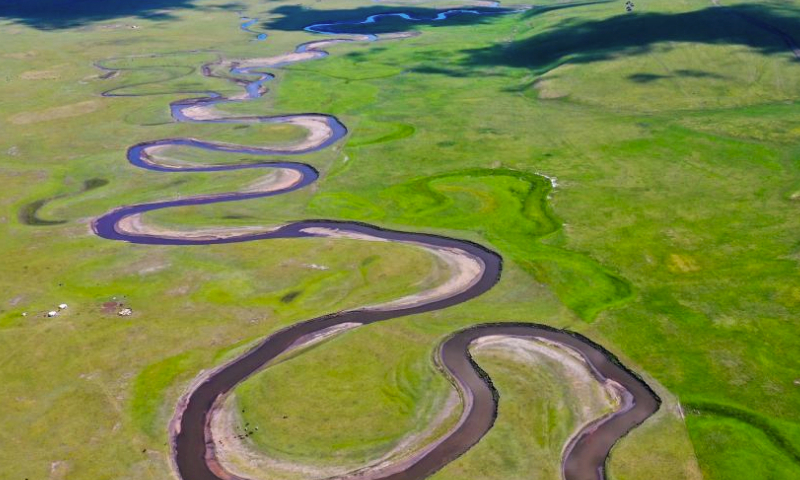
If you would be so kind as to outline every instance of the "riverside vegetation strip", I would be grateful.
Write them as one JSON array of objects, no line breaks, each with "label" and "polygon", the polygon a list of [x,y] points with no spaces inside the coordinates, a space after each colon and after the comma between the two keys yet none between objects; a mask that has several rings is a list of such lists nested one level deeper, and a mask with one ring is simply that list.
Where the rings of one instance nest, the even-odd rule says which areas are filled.
[{"label": "riverside vegetation strip", "polygon": [[[284,411],[310,405],[302,393],[335,396],[344,431],[324,426],[324,411],[276,419],[248,407],[247,415],[321,442],[339,439],[337,454],[349,455],[367,439],[379,448],[423,421],[388,401],[401,392],[412,407],[440,397],[449,387],[429,367],[430,350],[451,331],[500,317],[569,327],[594,338],[667,387],[687,405],[731,406],[747,416],[723,415],[725,408],[685,409],[692,444],[685,448],[682,422],[638,429],[612,453],[610,471],[626,478],[689,478],[680,459],[696,454],[705,479],[798,477],[798,466],[763,425],[798,446],[797,360],[796,295],[797,168],[797,65],[782,41],[702,2],[652,0],[627,16],[619,4],[572,6],[446,28],[413,26],[425,33],[408,41],[361,46],[341,44],[326,61],[294,65],[279,74],[266,105],[230,106],[234,113],[324,111],[340,117],[352,132],[347,143],[303,159],[325,175],[315,186],[286,196],[153,214],[152,222],[175,230],[213,225],[279,224],[303,218],[361,220],[407,230],[436,232],[489,244],[507,259],[501,283],[468,305],[357,330],[324,344],[264,375],[312,380],[275,392],[269,404]],[[155,174],[128,167],[121,158],[129,144],[156,138],[189,136],[247,145],[294,141],[304,135],[296,128],[170,123],[167,101],[189,96],[97,99],[102,109],[20,125],[8,120],[17,114],[79,104],[113,85],[143,81],[142,91],[241,90],[197,74],[197,65],[215,60],[212,53],[178,53],[166,62],[122,59],[119,63],[150,68],[99,81],[91,64],[101,58],[195,50],[219,50],[228,58],[277,55],[313,38],[301,27],[330,18],[363,18],[382,6],[327,1],[294,9],[276,2],[247,9],[271,35],[268,42],[251,43],[251,35],[237,30],[238,17],[219,2],[171,2],[169,16],[88,18],[78,28],[44,32],[30,16],[4,26],[3,189],[3,248],[16,253],[6,260],[2,279],[7,296],[0,319],[5,415],[0,462],[4,476],[38,478],[67,473],[70,478],[167,478],[164,425],[180,392],[198,370],[218,364],[266,332],[315,315],[412,294],[414,281],[428,278],[432,260],[408,247],[344,241],[275,241],[270,249],[245,244],[199,249],[128,246],[93,238],[84,222],[118,205],[238,189],[253,179],[252,172],[180,175]],[[631,287],[631,297],[583,321],[554,294],[545,276],[533,278],[503,249],[483,238],[483,223],[510,214],[484,199],[504,195],[500,184],[439,191],[453,202],[441,211],[457,215],[483,204],[481,224],[457,231],[438,226],[447,217],[402,225],[406,207],[379,195],[386,188],[449,172],[496,167],[555,176],[559,183],[549,203],[565,227],[541,238],[542,243],[586,256]],[[526,417],[538,403],[517,410],[522,398],[540,398],[541,392],[520,390],[516,397],[506,392],[496,426],[477,447],[435,477],[509,478],[535,469],[535,462],[511,449],[549,423],[549,415]],[[797,2],[723,2],[791,32],[797,31]],[[41,208],[38,218],[69,221],[55,226],[23,226],[16,218],[24,204],[68,193]],[[111,321],[93,307],[121,294],[136,308],[134,318]],[[64,301],[72,310],[52,321],[19,314]],[[338,371],[324,360],[355,366],[360,357],[385,365],[397,384],[363,366]],[[311,455],[325,461],[324,451],[309,442],[287,447],[284,457]],[[486,367],[502,393],[524,387]],[[59,64],[59,81],[32,80],[24,73],[51,70]],[[75,196],[84,181],[102,176],[113,183]],[[362,387],[358,395],[335,386],[344,373]],[[536,59],[564,59],[543,73]],[[349,410],[356,398],[367,398],[359,416]],[[209,161],[239,162],[242,158],[208,155]],[[306,367],[318,368],[315,378],[300,377]],[[138,24],[140,29],[107,28],[116,24]],[[549,443],[526,442],[530,452]],[[284,28],[286,15],[299,24]],[[399,140],[370,143],[396,134]]]}]

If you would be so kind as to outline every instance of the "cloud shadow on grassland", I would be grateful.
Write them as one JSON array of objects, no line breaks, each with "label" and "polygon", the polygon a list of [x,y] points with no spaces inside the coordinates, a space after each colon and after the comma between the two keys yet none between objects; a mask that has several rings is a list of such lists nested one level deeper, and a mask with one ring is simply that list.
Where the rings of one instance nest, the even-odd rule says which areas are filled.
[{"label": "cloud shadow on grassland", "polygon": [[[298,5],[284,5],[271,10],[276,17],[262,24],[263,28],[270,30],[297,31],[314,24],[327,23],[339,23],[331,33],[346,34],[370,34],[393,33],[412,30],[422,27],[451,27],[457,25],[471,25],[488,23],[507,14],[519,14],[524,19],[551,11],[590,5],[606,3],[613,0],[596,0],[598,1],[578,2],[534,7],[527,10],[514,10],[510,8],[501,8],[479,7],[467,5],[461,7],[437,8],[406,6],[388,6],[374,5],[348,9],[308,9]],[[395,17],[384,17],[371,24],[355,24],[373,15],[405,13],[423,21],[411,21]],[[455,9],[464,9],[482,12],[481,16],[467,13],[453,15],[444,20],[432,20],[441,12]]]},{"label": "cloud shadow on grassland", "polygon": [[[261,24],[266,30],[297,31],[314,24],[341,23],[331,28],[331,34],[370,34],[393,33],[412,30],[422,26],[431,27],[478,24],[489,22],[507,10],[488,8],[463,7],[484,13],[480,15],[463,13],[450,16],[444,20],[434,21],[433,18],[444,9],[412,7],[392,7],[375,5],[348,9],[307,9],[297,5],[283,5],[272,10],[274,18]],[[371,24],[355,24],[373,15],[405,13],[417,18],[431,20],[411,21],[396,17],[383,17]]]},{"label": "cloud shadow on grassland", "polygon": [[175,19],[173,11],[184,9],[196,9],[209,10],[228,9],[235,10],[243,7],[239,4],[234,2],[223,4],[201,6],[195,5],[199,0],[0,0],[0,18],[43,30],[54,30],[79,27],[126,17],[134,17],[161,20]]},{"label": "cloud shadow on grassland", "polygon": [[[676,14],[660,13],[644,13],[624,14],[599,20],[567,19],[533,36],[506,44],[464,51],[468,56],[459,63],[463,67],[486,66],[502,66],[526,68],[542,73],[565,63],[577,64],[601,61],[623,56],[641,55],[654,51],[657,45],[672,42],[684,42],[719,45],[738,45],[752,48],[765,55],[781,54],[791,58],[785,35],[800,31],[800,16],[754,4],[747,4],[729,8],[710,7],[705,9]],[[769,30],[765,25],[776,27]]]}]

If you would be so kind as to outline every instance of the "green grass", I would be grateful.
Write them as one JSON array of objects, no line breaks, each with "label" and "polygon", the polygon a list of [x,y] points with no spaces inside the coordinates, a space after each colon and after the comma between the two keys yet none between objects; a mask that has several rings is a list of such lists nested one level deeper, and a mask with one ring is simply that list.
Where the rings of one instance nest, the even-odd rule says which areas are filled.
[{"label": "green grass", "polygon": [[632,288],[627,282],[587,257],[559,248],[564,239],[559,236],[561,225],[552,212],[547,200],[553,189],[549,179],[516,170],[497,168],[493,169],[473,169],[441,174],[411,181],[385,189],[366,190],[360,195],[347,192],[323,194],[315,197],[311,204],[321,216],[349,213],[370,212],[369,218],[398,224],[440,228],[455,231],[472,230],[477,232],[487,241],[499,248],[535,278],[553,288],[563,301],[582,318],[590,320],[600,311],[612,305],[621,303],[632,296]]},{"label": "green grass", "polygon": [[163,437],[164,417],[168,418],[172,415],[158,415],[165,403],[165,392],[168,387],[173,384],[180,374],[185,372],[191,364],[192,357],[189,351],[181,354],[168,358],[147,366],[138,374],[134,383],[131,402],[131,413],[133,421],[138,427],[151,436],[159,438]]},{"label": "green grass", "polygon": [[[760,430],[762,435],[768,438],[775,447],[782,451],[785,460],[790,460],[796,466],[800,465],[800,453],[796,446],[800,431],[795,426],[790,424],[778,427],[767,417],[738,408],[725,405],[708,403],[687,403],[686,407],[691,415],[701,417],[717,417],[717,420],[732,419],[756,429]],[[782,431],[789,431],[791,436],[785,436]],[[703,418],[708,424],[713,423],[707,418]]]},{"label": "green grass", "polygon": [[[349,465],[354,468],[386,451],[403,436],[424,429],[426,419],[434,415],[441,402],[440,397],[450,386],[430,362],[428,345],[418,340],[426,338],[425,333],[401,330],[396,333],[387,331],[381,344],[370,344],[371,328],[350,334],[262,372],[237,389],[238,406],[244,411],[244,421],[261,428],[251,437],[254,443],[281,458],[318,465]],[[389,346],[395,342],[408,345],[400,355]],[[352,401],[340,404],[333,399],[352,396]]]},{"label": "green grass", "polygon": [[[707,459],[702,465],[705,478],[722,479],[740,478],[745,468],[752,478],[777,479],[793,478],[800,474],[800,464],[787,458],[786,452],[777,446],[764,431],[731,418],[710,418],[703,416],[699,418],[690,418],[688,422],[699,457]],[[725,451],[725,456],[720,455],[719,451]]]},{"label": "green grass", "polygon": [[[294,65],[278,73],[265,100],[224,108],[233,114],[319,112],[337,115],[351,132],[344,143],[310,156],[269,159],[307,161],[323,174],[315,186],[277,198],[153,213],[149,220],[171,226],[258,225],[321,217],[367,221],[394,228],[452,235],[489,245],[505,256],[504,276],[495,289],[468,304],[351,332],[243,383],[237,401],[293,413],[287,425],[253,408],[251,418],[277,434],[260,445],[284,449],[284,459],[306,459],[321,452],[333,434],[352,463],[377,453],[430,419],[448,386],[430,365],[431,351],[450,332],[477,322],[512,320],[569,326],[598,341],[688,405],[723,405],[727,409],[655,421],[614,452],[610,469],[614,479],[687,478],[675,459],[693,456],[707,479],[791,478],[799,473],[791,453],[800,450],[797,321],[800,310],[797,236],[800,68],[781,40],[699,0],[651,0],[626,15],[621,1],[532,11],[522,14],[418,27],[421,36],[398,41],[335,45],[327,59]],[[239,92],[231,83],[199,76],[198,66],[217,57],[246,58],[281,54],[314,37],[298,27],[323,20],[359,18],[376,6],[344,0],[293,6],[245,1],[249,15],[262,18],[270,40],[257,43],[238,29],[238,15],[217,1],[175,2],[167,16],[141,16],[148,8],[80,19],[80,25],[48,31],[32,20],[0,12],[2,52],[0,134],[0,248],[6,253],[0,275],[0,399],[5,407],[0,426],[0,478],[47,478],[54,461],[69,479],[169,479],[165,424],[179,395],[200,369],[212,367],[281,326],[335,310],[397,298],[440,279],[429,275],[433,260],[412,248],[345,241],[285,241],[201,248],[144,247],[104,241],[90,234],[88,220],[123,204],[234,190],[255,180],[254,172],[159,174],[129,167],[123,156],[129,144],[177,135],[256,145],[291,142],[300,132],[275,126],[170,124],[167,104],[192,91]],[[543,475],[519,451],[544,431],[542,416],[521,399],[530,387],[517,371],[486,367],[508,393],[496,430],[454,468],[463,477]],[[797,2],[724,2],[788,31],[798,32]],[[295,389],[312,389],[342,409],[342,422],[297,438],[286,425],[306,429],[325,415],[315,398],[297,397]],[[103,314],[100,305],[114,296],[135,308],[131,319]],[[254,161],[178,150],[180,160],[199,162]],[[103,81],[92,63],[110,58],[127,71]],[[164,94],[135,98],[102,98],[98,94],[116,86],[127,92]],[[36,217],[57,224],[28,226],[19,220],[34,208]],[[71,307],[53,320],[40,315],[63,301]],[[664,445],[658,434],[687,439],[692,442]],[[371,398],[364,419],[351,406]],[[101,188],[82,189],[92,178],[110,182]],[[269,393],[275,380],[298,378]],[[548,446],[550,471],[559,445]],[[555,190],[538,173],[558,178]],[[162,59],[127,57],[170,53]],[[443,2],[415,5],[422,12]],[[142,28],[103,28],[132,23]]]}]

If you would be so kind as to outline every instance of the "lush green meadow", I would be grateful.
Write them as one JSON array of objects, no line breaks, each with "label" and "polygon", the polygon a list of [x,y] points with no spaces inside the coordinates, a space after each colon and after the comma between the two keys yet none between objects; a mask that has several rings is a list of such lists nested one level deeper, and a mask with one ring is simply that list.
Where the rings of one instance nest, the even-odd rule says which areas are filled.
[{"label": "lush green meadow", "polygon": [[[347,219],[474,240],[497,250],[505,259],[503,278],[489,294],[453,308],[350,331],[254,376],[235,391],[243,422],[262,427],[248,441],[272,458],[311,466],[351,465],[377,458],[435,418],[452,388],[431,361],[438,342],[456,330],[482,321],[529,321],[574,329],[601,343],[650,381],[665,400],[664,410],[616,447],[608,468],[613,480],[661,478],[780,479],[800,477],[800,279],[798,243],[800,196],[800,65],[779,36],[702,0],[640,0],[629,15],[621,1],[589,3],[535,2],[540,7],[517,14],[458,18],[437,24],[386,22],[370,27],[379,33],[418,30],[416,38],[332,45],[329,58],[278,69],[265,99],[226,107],[232,114],[321,112],[338,116],[351,132],[343,143],[313,155],[275,159],[309,162],[322,173],[319,181],[306,189],[276,198],[156,212],[149,221],[172,227],[266,225],[307,218]],[[200,66],[216,59],[276,56],[317,37],[301,30],[308,24],[401,10],[429,16],[454,2],[285,1],[149,0],[77,1],[70,13],[58,12],[57,1],[15,1],[0,7],[0,179],[0,289],[0,448],[0,479],[168,479],[167,425],[179,396],[200,371],[221,364],[278,328],[324,313],[390,300],[440,283],[445,275],[436,259],[409,246],[341,240],[286,240],[211,247],[153,247],[105,241],[91,234],[88,221],[119,205],[235,190],[258,179],[251,171],[189,174],[148,172],[126,164],[126,147],[147,140],[182,136],[254,145],[290,143],[303,133],[285,126],[176,124],[170,121],[167,104],[192,92],[241,93],[231,82],[200,76]],[[557,373],[489,354],[477,357],[494,379],[501,396],[497,427],[471,451],[434,478],[558,478],[557,460],[575,422],[569,389],[556,385]],[[800,38],[800,2],[721,0],[725,5]],[[181,150],[174,155],[192,163],[255,161]],[[239,29],[239,11],[261,19],[253,28],[271,35],[263,43]],[[130,318],[102,308],[111,300],[134,308]],[[106,80],[94,62],[123,70]],[[55,319],[42,316],[61,302],[70,306]],[[105,98],[99,93],[110,90],[147,96]]]}]

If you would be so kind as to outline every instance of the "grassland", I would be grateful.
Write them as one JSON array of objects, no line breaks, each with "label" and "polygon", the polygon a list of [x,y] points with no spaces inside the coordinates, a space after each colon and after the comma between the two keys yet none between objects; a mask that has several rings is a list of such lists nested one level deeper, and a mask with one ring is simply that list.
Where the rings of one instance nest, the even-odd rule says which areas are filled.
[{"label": "grassland", "polygon": [[[279,198],[159,212],[151,220],[172,226],[272,224],[302,218],[354,219],[402,229],[448,234],[490,245],[506,258],[503,280],[490,293],[465,305],[350,332],[243,384],[236,397],[246,408],[244,421],[269,426],[275,437],[254,438],[256,445],[301,463],[318,454],[352,463],[384,452],[406,434],[423,429],[450,388],[429,361],[438,341],[460,327],[484,321],[531,321],[573,328],[605,345],[685,407],[685,425],[673,411],[621,444],[611,459],[613,479],[688,478],[695,460],[706,480],[779,479],[800,477],[800,373],[798,243],[800,65],[776,36],[699,0],[650,0],[628,16],[620,1],[576,6],[552,1],[526,13],[411,27],[423,34],[407,40],[332,46],[330,58],[280,70],[265,100],[231,108],[232,112],[322,112],[337,115],[352,132],[344,144],[303,158],[323,173],[317,185]],[[0,7],[2,54],[0,129],[0,246],[2,250],[0,322],[0,478],[170,479],[165,427],[178,396],[200,370],[215,366],[281,326],[330,311],[395,298],[431,283],[432,260],[411,248],[344,241],[289,241],[202,248],[146,247],[106,242],[90,234],[87,221],[119,205],[235,189],[255,180],[249,173],[157,174],[132,168],[123,160],[126,146],[151,139],[184,136],[249,144],[292,141],[299,132],[276,127],[170,124],[166,104],[191,92],[239,93],[230,83],[199,76],[198,67],[220,56],[244,58],[282,53],[314,37],[300,29],[307,24],[397,10],[399,2],[380,4],[342,0],[293,4],[241,2],[271,36],[260,43],[238,29],[238,6],[215,1],[150,1],[78,8],[61,21],[46,8]],[[540,448],[549,463],[535,474],[547,478],[565,431],[545,446],[542,406],[569,396],[548,390],[525,368],[486,358],[502,396],[497,431],[437,477],[530,478],[534,465],[519,452]],[[722,2],[800,36],[798,2]],[[100,305],[115,298],[135,309],[130,319],[103,313]],[[131,69],[104,81],[92,63],[106,59]],[[147,97],[102,98],[99,93],[119,86],[118,93],[153,93]],[[26,224],[26,212],[44,199],[35,212],[47,225]],[[63,301],[70,307],[54,320],[41,315]],[[191,161],[237,161],[226,159],[180,152]],[[415,4],[420,15],[446,3]],[[408,27],[395,22],[382,26],[388,32]],[[556,188],[537,173],[557,178]],[[337,419],[316,428],[333,411]],[[86,189],[97,178],[109,184]]]}]

